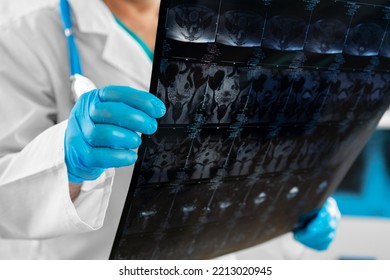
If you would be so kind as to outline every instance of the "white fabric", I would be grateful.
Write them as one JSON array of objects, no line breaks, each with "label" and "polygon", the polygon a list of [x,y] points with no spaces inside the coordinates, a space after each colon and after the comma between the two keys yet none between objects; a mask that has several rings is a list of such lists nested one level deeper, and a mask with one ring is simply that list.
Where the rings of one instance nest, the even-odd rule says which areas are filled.
[{"label": "white fabric", "polygon": [[25,13],[40,7],[49,3],[53,3],[59,1],[57,0],[32,0],[34,1],[28,0],[1,0],[0,3],[0,23],[8,21],[10,18],[19,16]]},{"label": "white fabric", "polygon": [[[107,259],[109,254],[128,188],[132,167],[121,169],[116,172],[112,194],[111,189],[114,174],[113,170],[107,170],[97,181],[84,183],[81,194],[74,204],[70,201],[66,167],[64,162],[63,143],[67,117],[73,105],[70,89],[69,74],[69,67],[66,43],[60,23],[57,4],[49,4],[29,13],[2,24],[0,28],[0,259]],[[138,43],[117,25],[107,7],[99,0],[70,0],[78,44],[85,75],[95,82],[98,87],[110,84],[129,85],[136,88],[147,90],[150,82],[151,62]]]}]

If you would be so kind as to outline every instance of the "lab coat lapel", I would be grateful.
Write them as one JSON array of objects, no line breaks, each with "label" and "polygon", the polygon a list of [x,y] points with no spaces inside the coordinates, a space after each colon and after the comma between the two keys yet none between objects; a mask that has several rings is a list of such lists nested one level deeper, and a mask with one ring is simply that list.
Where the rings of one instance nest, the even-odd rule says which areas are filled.
[{"label": "lab coat lapel", "polygon": [[68,0],[70,4],[72,10],[73,22],[74,26],[78,28],[81,33],[93,33],[103,35],[108,35],[109,31],[111,28],[113,20],[111,13],[105,4],[100,0]]},{"label": "lab coat lapel", "polygon": [[[78,28],[81,33],[93,33],[103,35],[107,37],[102,55],[102,59],[133,79],[139,84],[149,86],[150,76],[152,63],[138,42],[123,30],[116,22],[112,14],[105,4],[100,0],[69,0],[75,20]],[[149,65],[149,67],[139,67],[139,65]]]},{"label": "lab coat lapel", "polygon": [[142,69],[141,65],[151,65],[150,59],[147,56],[145,52],[142,48],[137,41],[128,34],[117,24],[113,29],[108,36],[104,50],[103,55],[103,59],[110,63],[120,70],[129,75],[138,79],[145,80],[145,78],[150,76],[151,67],[147,69]]}]

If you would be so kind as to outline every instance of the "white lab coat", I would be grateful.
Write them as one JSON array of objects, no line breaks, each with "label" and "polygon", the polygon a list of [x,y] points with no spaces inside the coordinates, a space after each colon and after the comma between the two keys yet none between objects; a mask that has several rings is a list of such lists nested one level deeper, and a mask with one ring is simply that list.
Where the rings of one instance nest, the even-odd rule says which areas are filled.
[{"label": "white lab coat", "polygon": [[[80,196],[73,205],[69,197],[66,166],[64,162],[63,143],[67,117],[74,103],[71,96],[69,77],[69,67],[66,43],[58,14],[58,5],[50,5],[38,9],[0,26],[0,258],[11,259],[107,259],[109,254],[129,184],[132,168],[117,170],[114,185],[112,189],[113,170],[109,170],[94,182],[84,183]],[[110,84],[129,85],[146,91],[149,87],[152,63],[137,42],[118,26],[108,8],[99,0],[70,0],[78,44],[85,75],[91,78],[98,87]],[[107,210],[110,193],[111,203]]]},{"label": "white lab coat", "polygon": [[[69,77],[69,67],[66,43],[58,13],[58,5],[47,5],[0,26],[0,259],[108,259],[128,188],[132,172],[132,167],[117,169],[114,176],[114,170],[108,170],[97,181],[84,183],[81,194],[73,204],[69,198],[66,166],[64,162],[63,143],[67,117],[74,103],[71,95]],[[99,87],[111,84],[126,85],[145,90],[149,88],[152,65],[150,60],[137,42],[116,24],[111,13],[101,0],[69,0],[71,5],[74,25],[84,73]],[[270,257],[277,258],[274,250]]]}]

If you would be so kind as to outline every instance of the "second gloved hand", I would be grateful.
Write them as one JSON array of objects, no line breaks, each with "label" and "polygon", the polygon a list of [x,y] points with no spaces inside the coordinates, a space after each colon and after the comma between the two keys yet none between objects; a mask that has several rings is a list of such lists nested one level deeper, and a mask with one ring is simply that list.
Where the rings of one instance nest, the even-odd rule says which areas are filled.
[{"label": "second gloved hand", "polygon": [[121,167],[134,164],[138,155],[132,150],[140,147],[141,139],[137,132],[152,135],[157,129],[157,123],[156,118],[162,117],[166,110],[162,101],[150,93],[123,86],[110,86],[84,93],[76,103],[70,114],[66,131],[64,144],[65,156],[65,162],[67,167],[69,182],[78,183],[88,180],[95,180],[103,173],[106,168]]},{"label": "second gloved hand", "polygon": [[336,202],[332,197],[329,197],[313,219],[309,221],[307,225],[303,228],[294,231],[294,238],[301,243],[310,248],[318,251],[322,251],[327,249],[334,239],[341,215]]}]

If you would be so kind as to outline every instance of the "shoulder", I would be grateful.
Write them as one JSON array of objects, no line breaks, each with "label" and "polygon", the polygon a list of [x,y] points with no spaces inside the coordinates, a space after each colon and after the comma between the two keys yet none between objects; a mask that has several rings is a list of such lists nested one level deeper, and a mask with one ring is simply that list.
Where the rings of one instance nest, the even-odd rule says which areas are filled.
[{"label": "shoulder", "polygon": [[0,24],[0,51],[7,56],[2,58],[6,62],[17,62],[20,67],[43,67],[53,66],[54,62],[66,54],[66,41],[62,30],[61,21],[59,17],[59,12],[58,5],[53,3],[45,5],[21,14],[13,16],[6,21]]},{"label": "shoulder", "polygon": [[58,8],[54,5],[47,5],[33,10],[26,13],[15,16],[0,24],[0,60],[5,67],[0,67],[0,83],[2,88],[8,87],[13,88],[20,85],[16,79],[18,77],[24,80],[26,85],[34,86],[42,91],[51,92],[55,81],[59,81],[59,75],[66,76],[67,72],[67,68],[63,66],[67,61],[66,39],[63,33]]},{"label": "shoulder", "polygon": [[21,9],[20,4],[10,4],[11,7],[15,5],[15,8],[9,8],[7,12],[3,12],[1,15],[0,28],[9,28],[12,26],[20,24],[18,23],[27,22],[33,20],[39,22],[37,19],[45,20],[51,17],[55,14],[58,14],[58,4],[56,0],[56,3],[51,1],[44,4],[36,5],[31,8],[32,4],[27,7]]},{"label": "shoulder", "polygon": [[61,25],[59,16],[58,5],[53,3],[45,5],[26,12],[16,14],[8,17],[7,20],[0,22],[0,39],[1,43],[5,42],[9,39],[20,37],[32,42],[50,37],[55,32],[61,31]]}]

